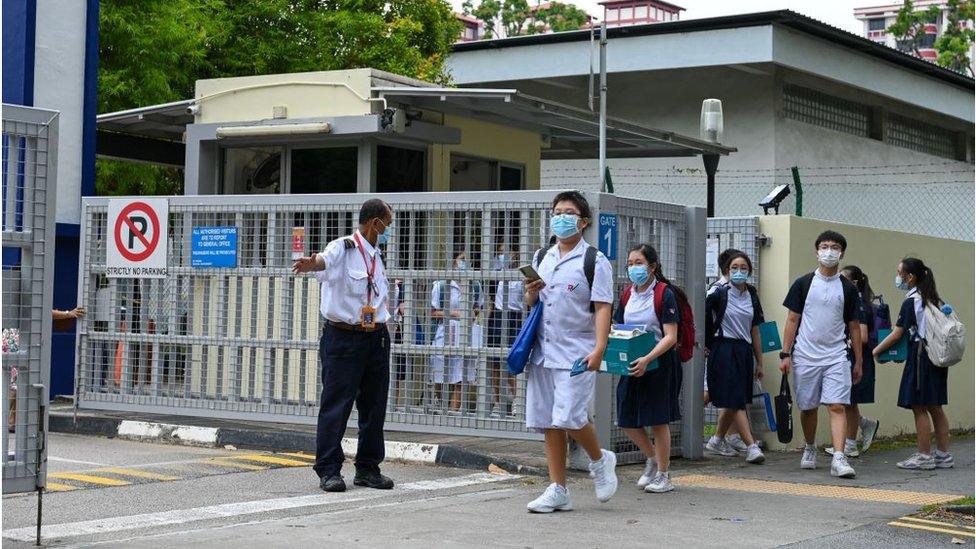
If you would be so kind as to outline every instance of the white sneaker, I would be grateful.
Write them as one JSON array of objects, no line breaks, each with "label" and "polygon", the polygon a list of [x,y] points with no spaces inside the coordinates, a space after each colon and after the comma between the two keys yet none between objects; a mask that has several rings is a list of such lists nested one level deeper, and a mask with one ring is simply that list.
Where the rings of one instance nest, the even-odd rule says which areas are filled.
[{"label": "white sneaker", "polygon": [[803,454],[801,458],[800,469],[816,469],[816,447],[812,445],[808,445],[804,447]]},{"label": "white sneaker", "polygon": [[502,407],[499,403],[495,403],[492,408],[491,413],[490,411],[489,417],[494,418],[501,418],[503,414]]},{"label": "white sneaker", "polygon": [[905,460],[897,463],[897,467],[902,469],[917,470],[931,470],[936,468],[936,460],[930,455],[917,452]]},{"label": "white sneaker", "polygon": [[659,471],[652,482],[645,487],[645,492],[650,493],[663,493],[673,491],[674,487],[670,479],[670,472],[661,472]]},{"label": "white sneaker", "polygon": [[637,484],[638,489],[643,490],[653,481],[658,471],[656,460],[655,458],[647,458],[642,476],[638,479]]},{"label": "white sneaker", "polygon": [[760,464],[764,462],[765,458],[764,454],[756,443],[754,443],[747,447],[747,451],[746,462],[754,464]]},{"label": "white sneaker", "polygon": [[831,475],[835,477],[846,478],[855,478],[855,471],[849,464],[846,456],[842,454],[836,454],[835,452],[831,466]]},{"label": "white sneaker", "polygon": [[601,450],[602,454],[602,458],[597,461],[591,461],[589,467],[591,475],[594,479],[595,491],[597,499],[601,502],[606,502],[610,500],[616,492],[618,485],[618,481],[615,470],[617,461],[615,453],[607,450]]},{"label": "white sneaker", "polygon": [[738,453],[742,454],[746,454],[748,451],[748,445],[742,440],[741,436],[737,433],[735,434],[727,435],[725,438],[726,443],[734,450]]},{"label": "white sneaker", "polygon": [[870,447],[880,426],[879,420],[863,417],[860,419],[860,427],[862,434],[861,452],[866,452]]},{"label": "white sneaker", "polygon": [[728,443],[725,439],[721,439],[714,435],[706,442],[706,447],[712,454],[728,457],[733,457],[737,455],[737,453]]},{"label": "white sneaker", "polygon": [[[856,441],[847,440],[845,441],[844,452],[845,456],[849,458],[854,458],[859,457],[860,453],[857,448]],[[835,454],[835,450],[833,446],[829,446],[824,448],[825,453],[832,456]]]},{"label": "white sneaker", "polygon": [[555,483],[551,483],[541,495],[527,505],[528,512],[537,513],[550,513],[554,511],[568,511],[572,510],[572,504],[568,492],[565,488],[560,487]]},{"label": "white sneaker", "polygon": [[948,469],[954,467],[954,459],[951,453],[945,453],[937,450],[934,454],[934,459],[936,468],[943,469]]}]

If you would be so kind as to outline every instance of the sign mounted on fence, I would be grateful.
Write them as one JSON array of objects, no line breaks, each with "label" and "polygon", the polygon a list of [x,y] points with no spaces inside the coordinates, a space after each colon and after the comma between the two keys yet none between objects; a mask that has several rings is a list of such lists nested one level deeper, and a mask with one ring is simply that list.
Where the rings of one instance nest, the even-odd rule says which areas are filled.
[{"label": "sign mounted on fence", "polygon": [[617,229],[618,217],[616,214],[607,214],[601,213],[599,216],[599,250],[611,261],[616,259],[618,236],[618,227]]},{"label": "sign mounted on fence", "polygon": [[216,227],[193,227],[191,235],[191,267],[198,268],[237,268],[238,230],[237,226],[218,226]]},{"label": "sign mounted on fence", "polygon": [[295,260],[302,258],[305,254],[305,240],[306,232],[305,227],[292,227],[292,259]]},{"label": "sign mounted on fence", "polygon": [[721,275],[720,268],[718,260],[720,243],[718,238],[707,238],[706,243],[705,270],[705,277],[720,277]]},{"label": "sign mounted on fence", "polygon": [[113,199],[108,201],[108,220],[109,240],[106,252],[106,276],[110,278],[165,278],[167,274],[168,220],[168,199],[152,198],[148,199]]}]

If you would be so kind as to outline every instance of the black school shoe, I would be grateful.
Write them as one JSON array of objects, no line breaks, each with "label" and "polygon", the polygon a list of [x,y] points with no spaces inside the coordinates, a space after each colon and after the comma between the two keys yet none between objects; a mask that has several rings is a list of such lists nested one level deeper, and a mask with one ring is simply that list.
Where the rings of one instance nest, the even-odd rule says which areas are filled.
[{"label": "black school shoe", "polygon": [[320,488],[326,492],[342,492],[346,491],[346,485],[341,475],[337,474],[320,478]]},{"label": "black school shoe", "polygon": [[394,488],[394,481],[391,479],[383,475],[377,470],[375,471],[357,471],[357,472],[354,478],[354,485],[359,486],[387,490]]}]

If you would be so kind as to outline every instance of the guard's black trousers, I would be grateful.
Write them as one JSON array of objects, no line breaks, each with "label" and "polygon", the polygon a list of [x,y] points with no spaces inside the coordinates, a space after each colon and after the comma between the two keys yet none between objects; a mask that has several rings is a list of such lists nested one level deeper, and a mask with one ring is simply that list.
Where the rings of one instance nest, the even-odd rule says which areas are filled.
[{"label": "guard's black trousers", "polygon": [[355,464],[357,471],[379,471],[379,465],[385,457],[383,433],[389,384],[390,338],[387,328],[383,324],[374,332],[362,332],[341,329],[326,323],[320,343],[321,377],[323,386],[317,425],[317,446],[314,470],[322,478],[340,473],[344,458],[341,444],[354,401],[358,412],[358,446]]}]

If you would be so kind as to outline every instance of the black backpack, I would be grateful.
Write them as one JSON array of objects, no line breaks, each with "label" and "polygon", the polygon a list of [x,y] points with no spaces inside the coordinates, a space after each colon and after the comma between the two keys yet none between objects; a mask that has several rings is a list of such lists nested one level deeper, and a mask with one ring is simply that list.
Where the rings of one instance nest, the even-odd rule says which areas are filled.
[{"label": "black backpack", "polygon": [[[591,292],[595,274],[595,266],[598,250],[592,246],[588,246],[584,254],[584,261],[583,270],[586,279]],[[537,270],[546,253],[557,244],[552,241],[548,247],[538,249],[534,257],[534,265]],[[592,300],[590,303],[590,310],[592,313],[595,309]]]},{"label": "black backpack", "polygon": [[[728,297],[729,285],[724,284],[715,286],[714,295],[718,297],[712,298],[719,300],[715,307],[706,311],[705,344],[707,348],[710,348],[715,338],[717,333],[721,328],[728,302]],[[747,284],[746,286],[751,298],[752,306],[754,310],[754,319],[758,319],[759,323],[764,322],[764,315],[762,307],[759,300],[757,290],[754,286]]]}]

